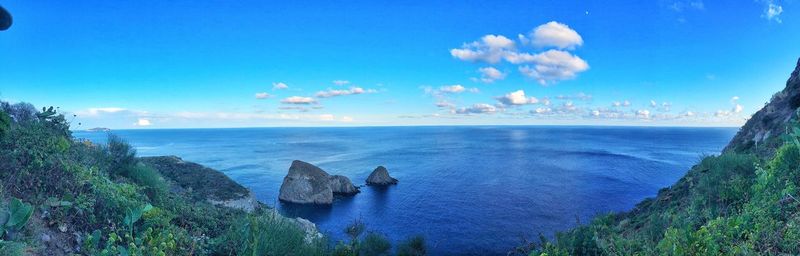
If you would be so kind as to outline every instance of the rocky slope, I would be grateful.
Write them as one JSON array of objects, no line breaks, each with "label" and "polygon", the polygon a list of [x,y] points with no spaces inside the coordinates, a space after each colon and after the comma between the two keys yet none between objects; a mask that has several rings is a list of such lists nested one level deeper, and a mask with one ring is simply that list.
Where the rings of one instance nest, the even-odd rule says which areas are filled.
[{"label": "rocky slope", "polygon": [[159,171],[173,185],[171,189],[175,192],[184,193],[198,200],[204,200],[215,205],[219,205],[251,212],[259,206],[257,201],[249,190],[234,181],[219,171],[191,162],[187,162],[176,156],[161,156],[157,157],[146,157],[140,158],[141,161]]},{"label": "rocky slope", "polygon": [[779,135],[785,134],[786,129],[786,125],[795,115],[796,110],[800,105],[800,60],[798,60],[797,66],[788,79],[784,89],[773,96],[770,102],[752,116],[740,130],[726,147],[724,151],[743,152],[753,152],[763,156],[772,155],[777,147],[781,142]]}]

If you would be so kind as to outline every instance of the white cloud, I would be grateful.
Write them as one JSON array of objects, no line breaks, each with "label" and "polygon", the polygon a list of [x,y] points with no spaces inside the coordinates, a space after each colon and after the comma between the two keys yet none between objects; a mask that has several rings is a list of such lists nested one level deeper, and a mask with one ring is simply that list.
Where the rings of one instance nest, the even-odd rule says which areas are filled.
[{"label": "white cloud", "polygon": [[437,92],[440,93],[456,93],[471,92],[475,93],[479,92],[479,88],[467,88],[461,85],[457,84],[458,85],[453,85],[443,86],[439,88]]},{"label": "white cloud", "polygon": [[668,8],[676,12],[681,12],[687,9],[702,10],[706,9],[705,8],[703,1],[697,1],[676,1],[667,6],[669,7]]},{"label": "white cloud", "polygon": [[[534,29],[530,34],[530,39],[523,35],[518,35],[518,39],[523,45],[530,44],[542,47],[552,47],[557,48],[537,53],[519,52],[514,41],[501,35],[486,35],[478,41],[463,44],[461,48],[451,49],[450,52],[452,56],[460,60],[469,61],[480,61],[494,64],[504,60],[510,63],[519,65],[524,64],[528,65],[518,67],[522,74],[532,78],[544,85],[562,80],[573,79],[578,73],[588,70],[589,66],[587,62],[567,51],[583,44],[583,40],[579,34],[564,24],[553,21],[542,25]],[[480,79],[473,79],[489,83],[504,78],[505,74],[493,68],[484,68],[480,70],[483,75]]]},{"label": "white cloud", "polygon": [[763,12],[762,17],[770,21],[774,21],[778,23],[782,22],[780,16],[783,12],[783,7],[775,0],[762,0],[761,2],[765,5],[764,10],[764,14]]},{"label": "white cloud", "polygon": [[496,98],[499,102],[505,105],[518,105],[535,104],[540,103],[538,99],[534,97],[530,97],[530,98],[526,96],[524,90],[517,90],[517,91],[509,93],[501,97]]},{"label": "white cloud", "polygon": [[655,108],[657,105],[656,101],[652,100],[650,100],[650,107],[651,107]]},{"label": "white cloud", "polygon": [[483,67],[478,70],[481,74],[480,81],[484,82],[485,83],[492,83],[497,80],[501,80],[505,78],[506,74],[493,67]]},{"label": "white cloud", "polygon": [[343,116],[341,119],[342,122],[351,122],[355,120],[352,117],[348,116]]},{"label": "white cloud", "polygon": [[292,96],[281,100],[281,103],[288,104],[301,104],[305,105],[312,104],[317,104],[316,100],[310,97]]},{"label": "white cloud", "polygon": [[149,119],[139,118],[135,124],[137,126],[150,126],[152,124]]},{"label": "white cloud", "polygon": [[551,108],[545,107],[540,107],[530,111],[533,114],[546,114],[551,112],[552,110]]},{"label": "white cloud", "polygon": [[258,92],[260,93],[256,93],[255,96],[256,99],[265,99],[271,97],[271,95],[265,92]]},{"label": "white cloud", "polygon": [[574,79],[578,73],[588,70],[589,66],[587,62],[577,56],[573,55],[568,52],[557,50],[549,50],[535,55],[530,59],[534,64],[533,68],[527,65],[519,67],[519,71],[523,74],[538,81],[542,85],[562,80]]},{"label": "white cloud", "polygon": [[648,119],[650,118],[650,111],[645,109],[641,109],[641,110],[636,111],[636,116],[641,118]]},{"label": "white cloud", "polygon": [[458,114],[477,114],[490,113],[494,113],[498,110],[495,106],[488,104],[483,103],[479,104],[474,104],[473,106],[459,109],[455,111]]},{"label": "white cloud", "polygon": [[626,100],[622,103],[622,104],[623,107],[627,107],[631,105],[630,101]]},{"label": "white cloud", "polygon": [[287,89],[288,87],[288,85],[282,82],[274,82],[272,83],[273,87],[272,90],[280,90]]},{"label": "white cloud", "polygon": [[435,104],[435,105],[440,108],[454,108],[455,106],[454,104],[446,101],[440,101]]},{"label": "white cloud", "polygon": [[737,96],[733,96],[730,101],[730,102],[733,106],[731,112],[734,113],[741,113],[743,110],[743,106],[739,104],[738,103],[739,97]]},{"label": "white cloud", "polygon": [[91,108],[87,109],[87,111],[81,113],[83,114],[90,115],[94,116],[95,115],[107,113],[116,113],[125,111],[127,110],[123,108],[113,107],[105,107],[101,108]]},{"label": "white cloud", "polygon": [[319,120],[326,121],[330,121],[335,120],[335,116],[331,114],[321,114],[323,115],[319,115]]},{"label": "white cloud", "polygon": [[321,98],[326,98],[339,96],[354,95],[362,94],[367,93],[375,93],[376,91],[372,89],[368,89],[366,90],[360,87],[352,87],[349,89],[343,90],[339,90],[329,89],[326,91],[320,91],[315,94],[316,97]]},{"label": "white cloud", "polygon": [[515,43],[511,40],[501,35],[486,35],[481,38],[481,40],[470,43],[465,43],[460,49],[451,49],[450,52],[452,56],[458,59],[466,61],[482,61],[490,63],[498,63],[508,51],[512,51],[515,47]]},{"label": "white cloud", "polygon": [[341,86],[344,85],[350,84],[350,81],[346,80],[336,80],[332,81],[333,84]]},{"label": "white cloud", "polygon": [[581,46],[583,43],[583,39],[577,32],[566,25],[555,21],[551,21],[536,28],[530,33],[531,42],[534,46],[541,47],[555,47],[561,49],[573,49],[577,46]]},{"label": "white cloud", "polygon": [[737,113],[741,113],[743,110],[743,106],[739,104],[737,104],[733,107],[732,112]]}]

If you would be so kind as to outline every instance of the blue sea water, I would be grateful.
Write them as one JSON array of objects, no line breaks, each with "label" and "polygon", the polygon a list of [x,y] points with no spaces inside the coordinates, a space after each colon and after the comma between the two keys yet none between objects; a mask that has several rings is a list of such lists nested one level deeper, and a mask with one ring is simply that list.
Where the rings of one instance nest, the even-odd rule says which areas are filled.
[{"label": "blue sea water", "polygon": [[[252,190],[258,199],[279,209],[286,215],[303,217],[312,221],[335,239],[344,239],[342,229],[358,217],[368,225],[368,230],[383,233],[395,242],[415,234],[425,235],[432,254],[503,254],[521,243],[522,239],[536,240],[540,233],[548,236],[587,221],[597,214],[628,210],[641,200],[655,195],[659,188],[671,185],[704,155],[717,154],[737,131],[733,128],[590,127],[552,126],[445,126],[439,127],[285,128],[131,130],[113,131],[135,146],[140,156],[173,155],[217,169]],[[355,197],[337,198],[331,207],[298,206],[277,202],[279,188],[291,162],[296,159],[310,162],[333,174],[345,175],[359,186],[376,166],[383,165],[400,181],[398,185],[385,188],[365,187]],[[74,132],[76,137],[104,143],[107,134],[100,132]]]}]

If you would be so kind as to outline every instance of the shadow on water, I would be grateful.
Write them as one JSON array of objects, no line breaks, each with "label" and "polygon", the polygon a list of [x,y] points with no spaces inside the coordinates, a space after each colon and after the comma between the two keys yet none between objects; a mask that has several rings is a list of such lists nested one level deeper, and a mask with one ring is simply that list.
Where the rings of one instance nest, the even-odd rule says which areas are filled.
[{"label": "shadow on water", "polygon": [[333,209],[332,205],[299,204],[284,202],[281,201],[279,209],[281,213],[288,217],[292,218],[299,217],[310,220],[315,223],[323,222],[329,220]]},{"label": "shadow on water", "polygon": [[389,192],[392,188],[394,186],[365,186],[364,188],[369,190],[370,193],[372,197],[372,203],[377,207],[383,208],[387,205]]}]

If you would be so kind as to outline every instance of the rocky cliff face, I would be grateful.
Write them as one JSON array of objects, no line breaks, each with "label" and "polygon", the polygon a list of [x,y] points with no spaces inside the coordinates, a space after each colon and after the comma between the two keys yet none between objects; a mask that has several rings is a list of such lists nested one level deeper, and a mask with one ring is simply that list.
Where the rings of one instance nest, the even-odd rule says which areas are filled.
[{"label": "rocky cliff face", "polygon": [[173,191],[186,194],[196,200],[203,200],[213,204],[243,210],[250,212],[259,206],[257,201],[249,190],[234,181],[221,172],[201,165],[196,163],[185,161],[176,156],[161,156],[159,157],[146,157],[140,158],[141,161],[157,170],[167,179],[171,181]]},{"label": "rocky cliff face", "polygon": [[797,66],[786,83],[786,87],[781,91],[775,94],[767,105],[753,115],[740,130],[726,147],[723,151],[748,152],[752,152],[762,155],[771,155],[781,142],[780,135],[785,133],[787,123],[795,116],[795,112],[800,106],[800,60],[798,60]]}]

